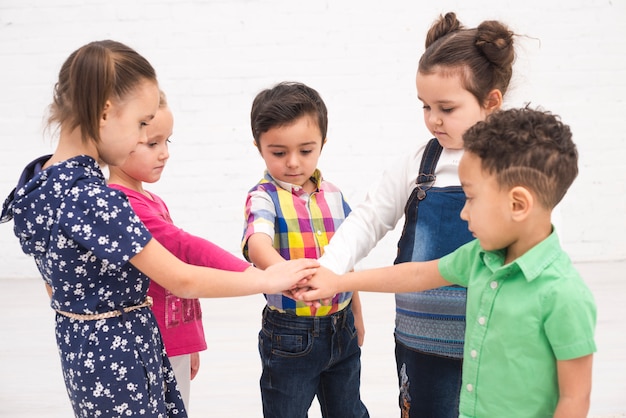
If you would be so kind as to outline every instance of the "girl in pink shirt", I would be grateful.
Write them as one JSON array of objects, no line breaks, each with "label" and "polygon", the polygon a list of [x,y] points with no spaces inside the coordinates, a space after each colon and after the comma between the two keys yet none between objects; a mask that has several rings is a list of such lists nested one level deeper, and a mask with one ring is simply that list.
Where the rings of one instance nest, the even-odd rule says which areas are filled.
[{"label": "girl in pink shirt", "polygon": [[[244,271],[251,265],[235,256],[207,240],[188,233],[174,225],[165,202],[156,195],[143,189],[143,182],[153,183],[159,180],[169,156],[168,145],[173,128],[173,115],[167,104],[165,96],[161,91],[159,109],[147,128],[148,142],[139,143],[124,164],[119,166],[110,166],[109,186],[122,191],[126,194],[135,212],[156,240],[185,263],[233,271]],[[190,382],[196,375],[199,368],[199,352],[207,348],[202,321],[201,305],[198,299],[186,299],[178,297],[152,280],[147,294],[153,298],[153,311],[158,323],[169,359],[172,364],[185,406],[189,410]]]}]

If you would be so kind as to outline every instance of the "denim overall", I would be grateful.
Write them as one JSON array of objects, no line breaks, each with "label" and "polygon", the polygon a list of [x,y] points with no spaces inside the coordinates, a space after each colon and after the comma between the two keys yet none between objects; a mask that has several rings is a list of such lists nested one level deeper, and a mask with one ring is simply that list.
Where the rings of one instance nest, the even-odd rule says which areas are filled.
[{"label": "denim overall", "polygon": [[[465,307],[466,289],[458,286],[448,286],[423,292],[396,294],[396,360],[400,390],[399,403],[403,418],[429,417],[446,418],[458,417],[458,412],[465,324]],[[428,261],[442,257],[473,239],[466,222],[459,217],[466,201],[461,186],[433,187],[436,178],[434,174],[436,166],[443,149],[434,137],[428,143],[423,155],[416,183],[405,208],[405,224],[398,245],[398,253],[394,264],[411,261]]]}]

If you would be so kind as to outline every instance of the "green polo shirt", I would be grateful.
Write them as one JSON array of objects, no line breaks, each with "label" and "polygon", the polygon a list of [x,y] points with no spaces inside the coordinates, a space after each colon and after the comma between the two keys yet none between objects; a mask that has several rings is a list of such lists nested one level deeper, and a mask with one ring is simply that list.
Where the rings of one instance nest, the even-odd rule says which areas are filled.
[{"label": "green polo shirt", "polygon": [[551,235],[512,263],[503,266],[505,251],[484,251],[476,239],[440,260],[439,271],[446,280],[467,287],[467,319],[460,407],[460,417],[552,417],[558,401],[558,387],[556,361],[579,358],[595,352],[594,332],[596,320],[596,308],[592,294],[560,246],[558,238],[554,230]]}]

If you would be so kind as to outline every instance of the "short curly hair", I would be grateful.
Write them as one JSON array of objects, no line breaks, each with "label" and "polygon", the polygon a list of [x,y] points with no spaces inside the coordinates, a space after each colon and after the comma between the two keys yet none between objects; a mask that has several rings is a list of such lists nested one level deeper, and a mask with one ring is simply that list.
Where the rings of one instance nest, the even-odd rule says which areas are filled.
[{"label": "short curly hair", "polygon": [[528,107],[499,111],[492,114],[484,121],[478,123],[466,131],[463,137],[465,151],[477,155],[480,159],[483,170],[495,175],[500,186],[504,188],[523,186],[533,191],[541,204],[550,210],[560,202],[578,174],[578,154],[569,126],[561,122],[560,117],[547,111],[532,109]]}]

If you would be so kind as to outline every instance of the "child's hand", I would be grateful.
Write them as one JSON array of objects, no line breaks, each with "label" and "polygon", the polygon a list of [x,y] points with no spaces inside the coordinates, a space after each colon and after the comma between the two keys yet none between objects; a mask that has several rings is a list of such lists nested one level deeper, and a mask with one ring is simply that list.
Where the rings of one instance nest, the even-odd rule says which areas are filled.
[{"label": "child's hand", "polygon": [[339,276],[328,269],[320,266],[312,277],[307,279],[306,287],[300,287],[293,291],[294,298],[298,300],[312,302],[314,306],[320,307],[323,304],[329,304],[334,296],[337,292],[336,287]]},{"label": "child's hand", "polygon": [[289,260],[274,264],[263,270],[264,278],[266,282],[266,286],[264,293],[272,294],[292,291],[299,286],[303,286],[305,282],[303,280],[313,275],[316,271],[320,264],[314,259],[299,259],[295,260]]},{"label": "child's hand", "polygon": [[[322,306],[327,306],[332,304],[332,301],[335,295],[331,296],[333,297],[324,298],[320,299],[319,302],[321,305]],[[311,289],[310,287],[309,290]]]},{"label": "child's hand", "polygon": [[190,380],[193,380],[196,376],[199,370],[200,364],[200,357],[198,352],[193,352],[195,353],[190,353]]},{"label": "child's hand", "polygon": [[[297,300],[296,296],[296,292],[299,290],[303,291],[310,290],[311,288],[305,285],[301,285],[301,280],[294,288],[282,291],[282,295],[284,296],[294,300]],[[305,302],[307,305],[312,306],[312,303],[308,302]]]},{"label": "child's hand", "polygon": [[320,308],[322,306],[328,306],[332,305],[332,301],[334,297],[332,298],[326,298],[318,300],[312,301],[303,301],[298,299],[298,293],[305,293],[308,291],[313,290],[312,288],[307,286],[297,287],[293,289],[287,290],[282,292],[283,296],[287,297],[296,301],[301,301],[307,306],[316,308]]}]

